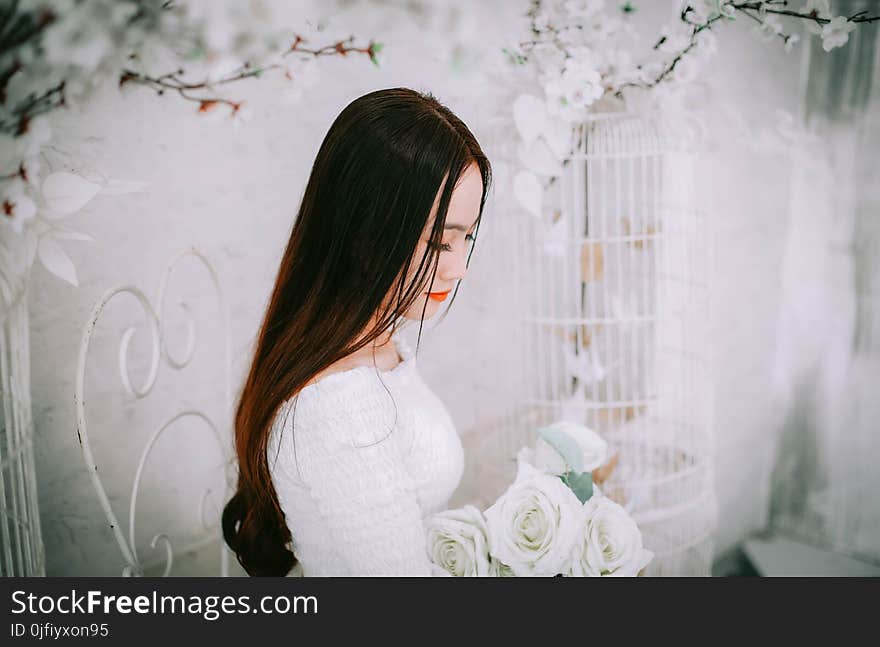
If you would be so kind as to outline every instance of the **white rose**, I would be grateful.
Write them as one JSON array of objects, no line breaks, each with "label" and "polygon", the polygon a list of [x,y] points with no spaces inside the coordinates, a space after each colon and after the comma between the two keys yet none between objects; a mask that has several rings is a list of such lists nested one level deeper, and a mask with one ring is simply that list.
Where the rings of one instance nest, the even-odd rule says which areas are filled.
[{"label": "white rose", "polygon": [[515,577],[516,575],[510,567],[496,559],[492,558],[490,561],[490,575],[494,577]]},{"label": "white rose", "polygon": [[[583,458],[583,463],[580,471],[591,472],[605,463],[607,452],[607,442],[593,430],[577,423],[564,420],[543,428],[554,434],[566,434],[574,442]],[[534,466],[540,470],[550,474],[563,474],[571,469],[562,456],[553,446],[540,436],[534,449]]]},{"label": "white rose", "polygon": [[584,524],[581,540],[576,543],[572,555],[570,575],[584,577],[607,576],[630,577],[636,576],[653,558],[653,553],[643,548],[641,532],[635,522],[622,507],[607,497],[593,495],[584,506]]},{"label": "white rose", "polygon": [[473,506],[469,505],[459,509],[443,511],[430,516],[425,520],[427,549],[434,566],[434,574],[467,577],[486,576],[490,575],[488,540],[488,530],[481,512]]},{"label": "white rose", "polygon": [[583,508],[576,496],[558,477],[543,473],[524,461],[519,461],[516,480],[507,490],[485,513],[489,534],[491,556],[506,565],[518,576],[553,576],[567,570],[573,547],[583,527]]}]

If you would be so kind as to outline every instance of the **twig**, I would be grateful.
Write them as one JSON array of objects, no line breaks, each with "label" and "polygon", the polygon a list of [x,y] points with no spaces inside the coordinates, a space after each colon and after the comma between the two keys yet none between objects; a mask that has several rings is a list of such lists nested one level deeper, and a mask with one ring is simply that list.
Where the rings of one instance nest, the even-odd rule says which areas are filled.
[{"label": "twig", "polygon": [[[765,12],[780,15],[815,21],[817,23],[821,25],[831,23],[830,19],[820,17],[816,11],[806,13],[785,9],[765,8]],[[862,23],[868,23],[880,21],[880,15],[872,16],[864,16],[868,10],[863,10],[847,18],[847,22]],[[737,10],[749,9],[756,10],[760,9],[761,2],[752,1],[748,2],[731,3],[730,6]],[[765,1],[764,5],[771,4],[771,3]]]},{"label": "twig", "polygon": [[[756,16],[746,9],[739,9],[743,14],[757,22],[758,24],[763,26],[765,23],[760,17]],[[787,43],[790,36],[787,34],[780,32],[773,35],[777,35],[783,40],[784,44],[786,41]]]},{"label": "twig", "polygon": [[13,121],[0,122],[0,131],[19,136],[27,132],[30,122],[34,117],[65,105],[64,89],[66,81],[62,81],[38,96],[32,94],[27,101],[21,104],[11,111]]},{"label": "twig", "polygon": [[[122,70],[119,85],[134,83],[148,86],[156,90],[161,95],[167,90],[176,92],[186,100],[200,103],[200,112],[206,112],[218,103],[229,105],[236,112],[242,103],[216,97],[191,96],[185,92],[189,90],[204,90],[253,77],[258,77],[269,71],[282,68],[281,64],[274,64],[250,70],[250,63],[245,63],[241,68],[229,76],[216,81],[186,82],[179,78],[185,71],[181,69],[155,78],[129,69]],[[354,36],[317,49],[310,49],[301,45],[306,41],[301,36],[297,35],[292,45],[282,56],[298,53],[310,54],[316,57],[322,56],[339,55],[345,56],[351,53],[363,53],[373,58],[377,51],[375,43],[371,41],[367,47],[357,47],[347,45],[355,40]]]},{"label": "twig", "polygon": [[[765,21],[750,12],[759,10],[763,4],[767,13],[782,15],[813,21],[821,25],[831,23],[830,19],[819,17],[816,10],[808,14],[784,9],[770,8],[766,5],[787,5],[787,0],[775,1],[771,0],[763,3],[755,1],[747,2],[733,2],[727,5],[763,25]],[[710,28],[711,24],[724,17],[723,15],[717,15],[707,21],[705,25],[697,26],[691,36],[691,43],[681,52],[677,55],[658,77],[648,83],[629,82],[621,85],[615,93],[618,98],[622,96],[621,91],[627,87],[639,87],[645,89],[654,87],[667,78],[674,70],[679,61],[697,44],[695,37],[704,29]],[[847,18],[848,22],[861,23],[868,23],[880,20],[880,15],[874,16],[866,16],[867,11],[860,11]],[[685,17],[690,6],[686,6],[682,12],[682,20],[690,25],[695,25]],[[786,44],[792,35],[783,33],[777,34]],[[666,40],[664,36],[653,45],[655,50]]]}]

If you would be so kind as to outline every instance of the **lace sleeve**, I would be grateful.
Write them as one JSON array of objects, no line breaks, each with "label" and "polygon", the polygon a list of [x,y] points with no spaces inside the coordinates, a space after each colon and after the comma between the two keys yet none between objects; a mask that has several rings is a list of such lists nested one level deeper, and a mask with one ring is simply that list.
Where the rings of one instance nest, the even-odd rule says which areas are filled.
[{"label": "lace sleeve", "polygon": [[390,437],[386,410],[379,407],[362,407],[355,410],[339,411],[319,421],[314,420],[308,429],[297,428],[296,456],[294,472],[301,485],[300,496],[307,497],[287,521],[295,541],[299,536],[304,559],[310,556],[320,571],[353,576],[431,576],[432,569],[427,550],[421,510],[414,485],[404,466],[398,428]]}]

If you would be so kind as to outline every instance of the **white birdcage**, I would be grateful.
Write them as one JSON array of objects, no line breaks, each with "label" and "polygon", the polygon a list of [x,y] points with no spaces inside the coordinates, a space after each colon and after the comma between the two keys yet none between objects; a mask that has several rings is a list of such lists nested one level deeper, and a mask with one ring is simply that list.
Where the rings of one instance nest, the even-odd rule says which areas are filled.
[{"label": "white birdcage", "polygon": [[477,385],[482,394],[477,454],[502,457],[495,467],[483,459],[478,476],[491,486],[509,482],[513,468],[510,460],[520,446],[534,442],[536,427],[564,418],[579,421],[603,435],[619,462],[601,490],[625,506],[640,525],[647,547],[656,554],[647,575],[709,575],[716,513],[713,479],[712,376],[709,336],[709,279],[711,263],[709,224],[698,195],[695,179],[700,132],[694,123],[621,114],[600,116],[573,129],[572,154],[564,163],[563,173],[545,192],[542,219],[518,210],[490,235],[490,260],[483,269],[484,280],[516,288],[494,314],[488,302],[483,304],[485,319],[508,326],[513,335],[496,359],[507,367]]},{"label": "white birdcage", "polygon": [[45,576],[45,554],[42,540],[34,459],[34,430],[31,403],[30,379],[29,320],[27,306],[28,285],[27,256],[24,245],[7,245],[0,240],[0,311],[0,417],[0,530],[0,576]]}]

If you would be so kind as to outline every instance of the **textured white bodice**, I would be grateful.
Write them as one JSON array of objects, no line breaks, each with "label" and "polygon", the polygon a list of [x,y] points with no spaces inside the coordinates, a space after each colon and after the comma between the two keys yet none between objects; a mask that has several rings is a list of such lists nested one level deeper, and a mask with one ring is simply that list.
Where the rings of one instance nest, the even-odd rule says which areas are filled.
[{"label": "textured white bodice", "polygon": [[344,575],[432,575],[425,545],[423,516],[444,509],[461,479],[464,465],[463,447],[447,409],[420,377],[414,355],[408,343],[397,334],[393,341],[403,361],[388,372],[372,367],[359,367],[330,374],[305,387],[281,407],[273,423],[267,453],[273,482],[292,537],[292,547],[305,576]]}]

